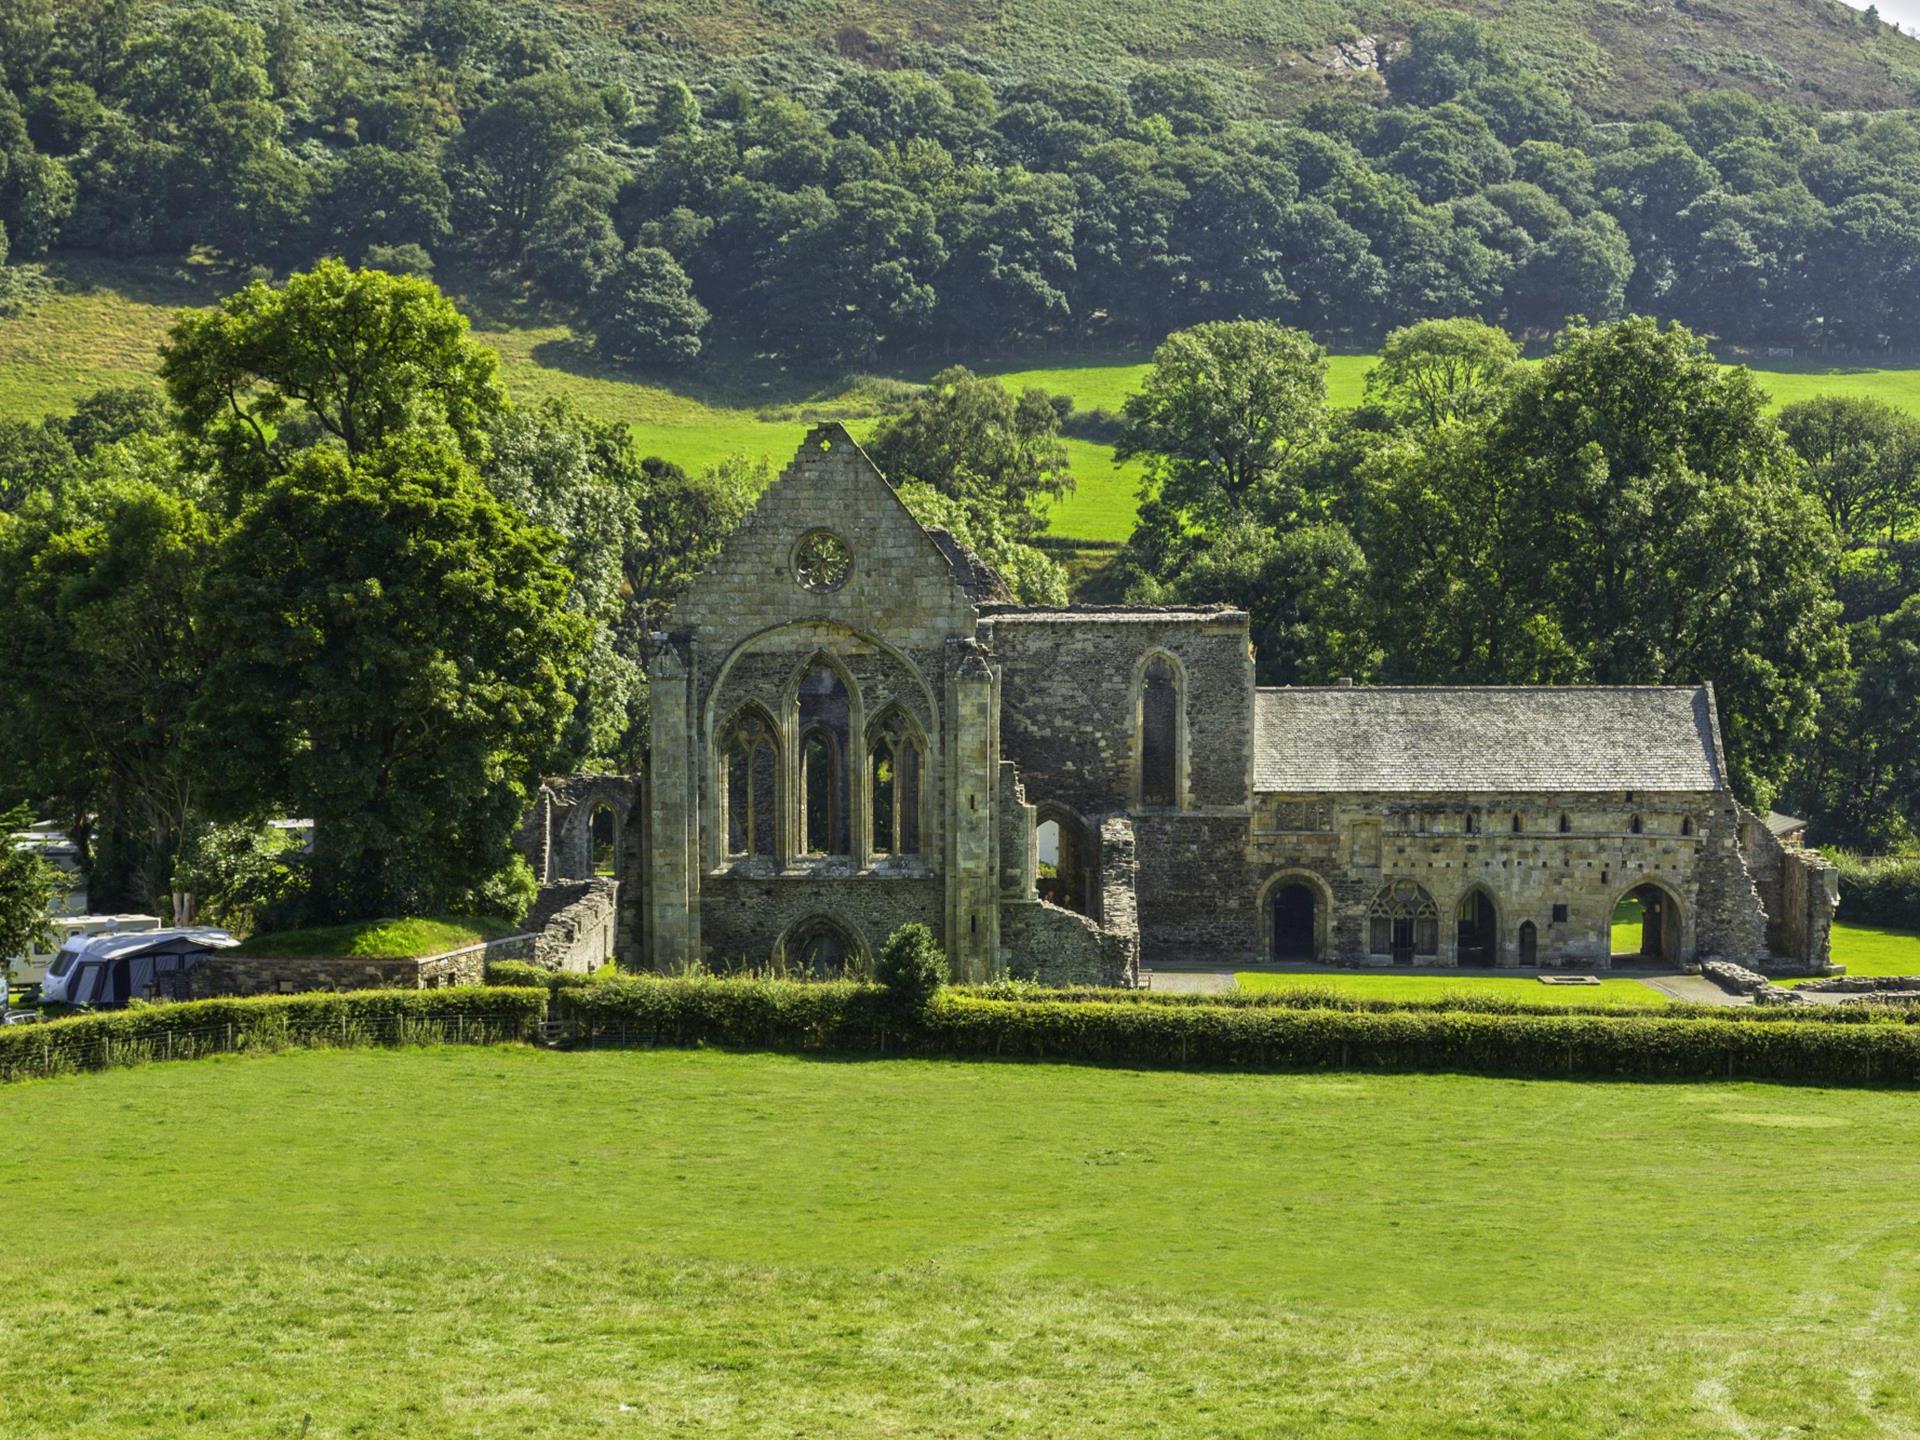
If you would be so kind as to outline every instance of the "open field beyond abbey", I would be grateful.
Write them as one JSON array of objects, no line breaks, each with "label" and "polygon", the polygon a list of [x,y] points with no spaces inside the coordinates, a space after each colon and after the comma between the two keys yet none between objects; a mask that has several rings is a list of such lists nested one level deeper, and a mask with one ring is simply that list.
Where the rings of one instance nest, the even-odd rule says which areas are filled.
[{"label": "open field beyond abbey", "polygon": [[[887,402],[874,393],[873,376],[854,382],[756,370],[694,382],[670,382],[605,364],[565,324],[482,304],[472,311],[476,337],[499,350],[507,387],[523,402],[562,396],[594,419],[631,425],[639,449],[695,471],[737,455],[779,469],[814,419],[844,417],[857,439],[868,433]],[[99,386],[155,384],[158,347],[179,311],[209,304],[219,289],[147,267],[93,262],[53,267],[62,287],[34,310],[30,323],[0,324],[0,415],[33,416],[61,413]],[[1065,442],[1077,488],[1048,508],[1048,530],[1060,538],[1123,542],[1132,531],[1143,467],[1139,461],[1115,463],[1111,444],[1068,437]],[[1777,407],[1820,395],[1862,396],[1920,415],[1920,367],[1744,357]],[[972,362],[1014,390],[1029,386],[1071,397],[1078,409],[1118,412],[1149,369],[1149,351],[1120,356]],[[1328,402],[1338,409],[1358,404],[1373,355],[1334,354],[1328,360]],[[939,365],[967,357],[946,357],[885,377],[923,383]]]}]

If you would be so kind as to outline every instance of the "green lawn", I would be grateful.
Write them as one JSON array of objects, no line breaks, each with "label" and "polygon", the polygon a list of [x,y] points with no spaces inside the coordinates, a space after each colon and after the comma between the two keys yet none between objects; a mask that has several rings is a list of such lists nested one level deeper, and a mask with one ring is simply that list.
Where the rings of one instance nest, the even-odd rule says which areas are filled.
[{"label": "green lawn", "polygon": [[[1832,958],[1851,975],[1882,976],[1920,974],[1920,932],[1868,925],[1835,922],[1832,933]],[[1787,979],[1779,983],[1791,986],[1806,981]]]},{"label": "green lawn", "polygon": [[[701,374],[671,383],[605,365],[553,318],[484,306],[476,309],[475,335],[500,352],[508,386],[522,400],[564,395],[590,416],[631,424],[641,448],[696,470],[735,454],[783,466],[815,418],[847,416],[857,437],[872,430],[873,402],[861,395],[812,388],[804,377],[750,371],[737,375]],[[202,272],[123,262],[64,260],[52,267],[65,290],[23,316],[0,321],[0,416],[34,416],[67,411],[77,399],[102,385],[153,383],[157,347],[179,310],[214,300],[217,284]],[[1058,535],[1097,541],[1125,540],[1131,529],[1143,468],[1138,461],[1116,464],[1110,445],[1074,438],[1067,443],[1078,489],[1051,509],[1050,528]],[[1031,385],[1072,396],[1078,409],[1119,411],[1146,371],[1150,348],[1119,357],[1073,356],[1041,368],[978,367],[1016,387]],[[1875,395],[1920,413],[1920,369],[1821,368],[1802,361],[1768,361],[1755,366],[1776,404],[1834,391]],[[1358,403],[1374,356],[1334,355],[1329,360],[1328,399],[1341,408]]]},{"label": "green lawn", "polygon": [[1457,996],[1479,996],[1543,1005],[1619,1005],[1657,1007],[1670,1003],[1665,995],[1634,979],[1604,979],[1592,986],[1549,985],[1532,976],[1447,976],[1357,972],[1349,974],[1284,974],[1264,972],[1240,972],[1235,977],[1241,988],[1251,992],[1321,990],[1356,999],[1432,1001]]},{"label": "green lawn", "polygon": [[977,1063],[825,1061],[703,1052],[556,1053],[511,1049],[302,1053],[165,1065],[11,1087],[0,1171],[10,1215],[32,1218],[33,1246],[0,1252],[0,1432],[18,1436],[157,1437],[771,1437],[1555,1437],[1884,1436],[1920,1431],[1920,1150],[1911,1144],[1912,1094],[1769,1087],[1506,1082],[1455,1077],[1203,1075]]},{"label": "green lawn", "polygon": [[518,926],[494,917],[440,916],[377,920],[253,935],[235,953],[267,957],[315,957],[346,956],[374,959],[405,959],[441,953],[518,933]]}]

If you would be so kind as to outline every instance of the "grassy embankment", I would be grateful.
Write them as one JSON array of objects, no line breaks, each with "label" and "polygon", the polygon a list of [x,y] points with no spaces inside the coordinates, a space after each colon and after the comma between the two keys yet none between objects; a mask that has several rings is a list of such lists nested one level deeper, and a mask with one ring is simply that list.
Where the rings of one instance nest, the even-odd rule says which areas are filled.
[{"label": "grassy embankment", "polygon": [[[1920,1430],[1920,1282],[1909,1202],[1920,1182],[1908,1094],[1802,1088],[1514,1082],[1442,1076],[1148,1074],[1084,1067],[799,1059],[706,1052],[545,1052],[512,1049],[301,1053],[154,1067],[17,1085],[5,1095],[12,1130],[48,1140],[0,1152],[0,1190],[40,1239],[0,1252],[0,1329],[30,1342],[0,1348],[7,1433],[100,1437],[468,1437],[872,1435],[1474,1437],[1885,1435]],[[1729,1237],[1729,1215],[1768,1237],[1761,1247]]]},{"label": "grassy embankment", "polygon": [[[562,325],[488,311],[475,324],[476,335],[501,353],[506,381],[519,399],[565,395],[590,416],[630,423],[642,447],[694,470],[736,453],[782,465],[815,418],[845,417],[857,438],[871,431],[875,409],[870,396],[837,388],[822,393],[791,377],[748,377],[667,387],[602,365]],[[179,307],[209,303],[213,294],[200,282],[166,276],[149,267],[86,262],[55,266],[67,288],[24,316],[0,320],[0,416],[28,417],[68,410],[77,398],[102,385],[152,383],[158,344]],[[1110,445],[1074,438],[1068,444],[1078,486],[1050,515],[1054,534],[1093,541],[1122,541],[1131,529],[1141,466],[1114,462]],[[1147,368],[1145,354],[1021,368],[981,365],[1013,386],[1034,385],[1073,397],[1077,409],[1118,411]],[[1778,404],[1832,391],[1875,395],[1920,413],[1920,369],[1814,368],[1803,361],[1765,362],[1761,378]],[[1356,404],[1373,357],[1345,354],[1330,361],[1329,397],[1337,407]]]},{"label": "grassy embankment", "polygon": [[438,954],[518,933],[518,926],[494,917],[437,916],[373,920],[255,935],[245,941],[236,954],[276,958],[351,957],[373,959],[408,959]]}]

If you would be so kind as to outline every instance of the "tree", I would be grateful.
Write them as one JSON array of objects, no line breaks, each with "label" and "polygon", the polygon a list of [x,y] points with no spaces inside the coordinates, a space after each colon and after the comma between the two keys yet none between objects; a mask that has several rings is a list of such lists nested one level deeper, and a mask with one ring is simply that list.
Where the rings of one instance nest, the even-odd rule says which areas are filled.
[{"label": "tree", "polygon": [[631,602],[630,624],[643,636],[662,627],[674,603],[744,517],[768,479],[763,466],[757,471],[741,457],[732,457],[693,478],[672,462],[649,456],[640,462],[640,475],[634,489],[634,525],[622,562]]},{"label": "tree", "polygon": [[16,843],[11,837],[33,823],[32,811],[22,807],[0,813],[0,975],[10,973],[13,959],[47,943],[50,907],[65,887],[65,877],[33,847]]},{"label": "tree", "polygon": [[189,827],[172,872],[173,917],[176,924],[206,923],[245,933],[252,930],[275,909],[294,900],[305,878],[294,856],[303,843],[295,833],[264,823],[242,821],[221,825],[198,822]]},{"label": "tree", "polygon": [[186,498],[147,481],[85,486],[63,503],[43,506],[0,532],[0,608],[9,618],[0,629],[0,766],[24,791],[69,800],[79,821],[91,813],[127,826],[139,837],[138,900],[147,905],[164,892],[172,858],[196,799],[187,757],[193,700],[202,690],[207,660],[191,615],[218,539],[217,523]]},{"label": "tree", "polygon": [[1433,429],[1446,421],[1481,414],[1496,406],[1519,358],[1519,348],[1501,329],[1468,319],[1423,321],[1391,332],[1382,345],[1379,362],[1366,378],[1366,399],[1404,423],[1412,420]]},{"label": "tree", "polygon": [[1822,688],[1845,660],[1831,584],[1835,559],[1831,528],[1797,482],[1794,461],[1750,372],[1719,369],[1705,343],[1680,326],[1637,317],[1607,327],[1570,329],[1553,355],[1523,377],[1489,438],[1487,465],[1513,477],[1510,490],[1521,507],[1505,562],[1535,613],[1549,617],[1579,662],[1581,677],[1605,684],[1715,683],[1734,787],[1750,804],[1763,805],[1815,728]]},{"label": "tree", "polygon": [[562,72],[542,72],[514,82],[469,121],[453,149],[455,191],[465,234],[475,247],[503,261],[519,261],[536,226],[542,221],[586,147],[606,129],[606,111],[592,91]]},{"label": "tree", "polygon": [[1853,546],[1866,543],[1874,529],[1883,528],[1891,540],[1920,510],[1920,421],[1882,400],[1861,396],[1826,395],[1784,407],[1777,418],[1788,443],[1804,463],[1803,481],[1822,505],[1837,534]]},{"label": "tree", "polygon": [[449,232],[450,193],[441,173],[429,157],[418,152],[403,152],[376,145],[362,145],[348,151],[329,180],[316,212],[323,217],[329,243],[348,261],[363,262],[373,247],[415,245],[431,253]]},{"label": "tree", "polygon": [[282,459],[295,419],[305,419],[357,461],[404,436],[445,439],[472,461],[484,457],[488,426],[507,404],[494,353],[471,340],[466,319],[430,282],[324,261],[277,289],[256,281],[209,311],[182,317],[162,351],[161,374],[187,433],[216,445],[237,494],[259,487]]},{"label": "tree", "polygon": [[941,371],[899,411],[879,422],[867,447],[877,466],[895,482],[918,481],[957,499],[972,489],[1005,513],[1015,534],[1025,540],[1045,529],[1043,505],[1073,491],[1067,452],[1059,437],[1060,418],[1044,391],[1030,387],[1017,398],[996,380],[974,376],[962,366]]},{"label": "tree", "polygon": [[646,365],[689,364],[701,351],[701,334],[711,317],[695,296],[688,275],[665,249],[639,245],[625,254],[597,286],[590,321],[598,348],[614,359]]},{"label": "tree", "polygon": [[332,449],[310,449],[259,494],[237,523],[205,587],[196,618],[214,658],[195,705],[199,771],[213,818],[243,818],[267,802],[315,820],[314,895],[320,911],[341,918],[434,911],[475,893],[503,869],[541,761],[553,755],[574,704],[569,693],[590,640],[590,622],[566,604],[570,581],[554,557],[559,541],[499,504],[452,447],[412,439],[356,459]]},{"label": "tree", "polygon": [[1231,514],[1243,508],[1260,485],[1274,477],[1291,450],[1316,438],[1324,425],[1326,352],[1306,334],[1260,320],[1206,323],[1169,336],[1158,348],[1140,390],[1125,401],[1126,424],[1115,450],[1117,460],[1147,456],[1150,478],[1165,505],[1199,519]]}]

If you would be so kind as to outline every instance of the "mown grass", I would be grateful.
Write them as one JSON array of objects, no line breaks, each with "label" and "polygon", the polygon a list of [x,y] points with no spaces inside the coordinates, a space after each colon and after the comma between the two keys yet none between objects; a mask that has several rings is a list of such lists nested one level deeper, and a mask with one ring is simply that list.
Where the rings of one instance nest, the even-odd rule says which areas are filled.
[{"label": "mown grass", "polygon": [[[1832,933],[1832,960],[1845,967],[1849,975],[1882,976],[1920,975],[1920,932],[1881,926],[1835,922]],[[1788,979],[1779,983],[1790,985],[1805,982]]]},{"label": "mown grass", "polygon": [[1028,1065],[822,1061],[704,1052],[555,1053],[513,1049],[303,1053],[161,1066],[10,1087],[10,1133],[41,1139],[0,1151],[0,1188],[34,1240],[0,1253],[0,1392],[8,1434],[142,1437],[715,1435],[1535,1437],[1897,1434],[1920,1428],[1920,1228],[1909,1203],[1920,1177],[1906,1094],[1749,1086],[1588,1085],[1443,1077],[1196,1075]]},{"label": "mown grass", "polygon": [[235,952],[242,955],[280,958],[349,957],[376,959],[406,959],[442,953],[517,933],[519,927],[495,917],[437,916],[374,920],[253,935]]},{"label": "mown grass", "polygon": [[1325,991],[1357,999],[1434,1001],[1459,996],[1474,996],[1545,1005],[1624,1005],[1654,1008],[1670,1003],[1667,996],[1636,979],[1603,979],[1596,985],[1551,985],[1532,975],[1504,976],[1453,976],[1355,972],[1351,974],[1294,974],[1267,972],[1239,972],[1235,977],[1241,988],[1250,992]]},{"label": "mown grass", "polygon": [[[600,362],[562,323],[476,299],[475,337],[499,351],[507,384],[519,400],[564,396],[590,417],[630,424],[642,449],[696,471],[736,454],[779,471],[816,418],[844,417],[858,439],[874,425],[874,401],[841,381],[823,377],[812,389],[804,378],[744,368],[673,379],[629,373]],[[70,259],[51,267],[65,290],[21,317],[0,320],[0,416],[27,417],[66,412],[81,397],[102,385],[153,383],[159,344],[180,308],[211,302],[218,286],[201,271]],[[1140,461],[1116,463],[1111,444],[1073,437],[1067,443],[1077,490],[1052,507],[1048,525],[1055,535],[1094,541],[1121,541],[1131,534],[1144,467]],[[1072,397],[1077,411],[1119,410],[1147,370],[1149,354],[1137,351],[1119,356],[1070,356],[1033,369],[985,363],[977,367],[1016,388],[1031,385]],[[1804,361],[1765,361],[1755,366],[1776,405],[1832,392],[1871,395],[1920,413],[1920,368],[1816,367]],[[1337,408],[1358,404],[1373,355],[1334,355],[1329,359],[1328,398]]]}]

